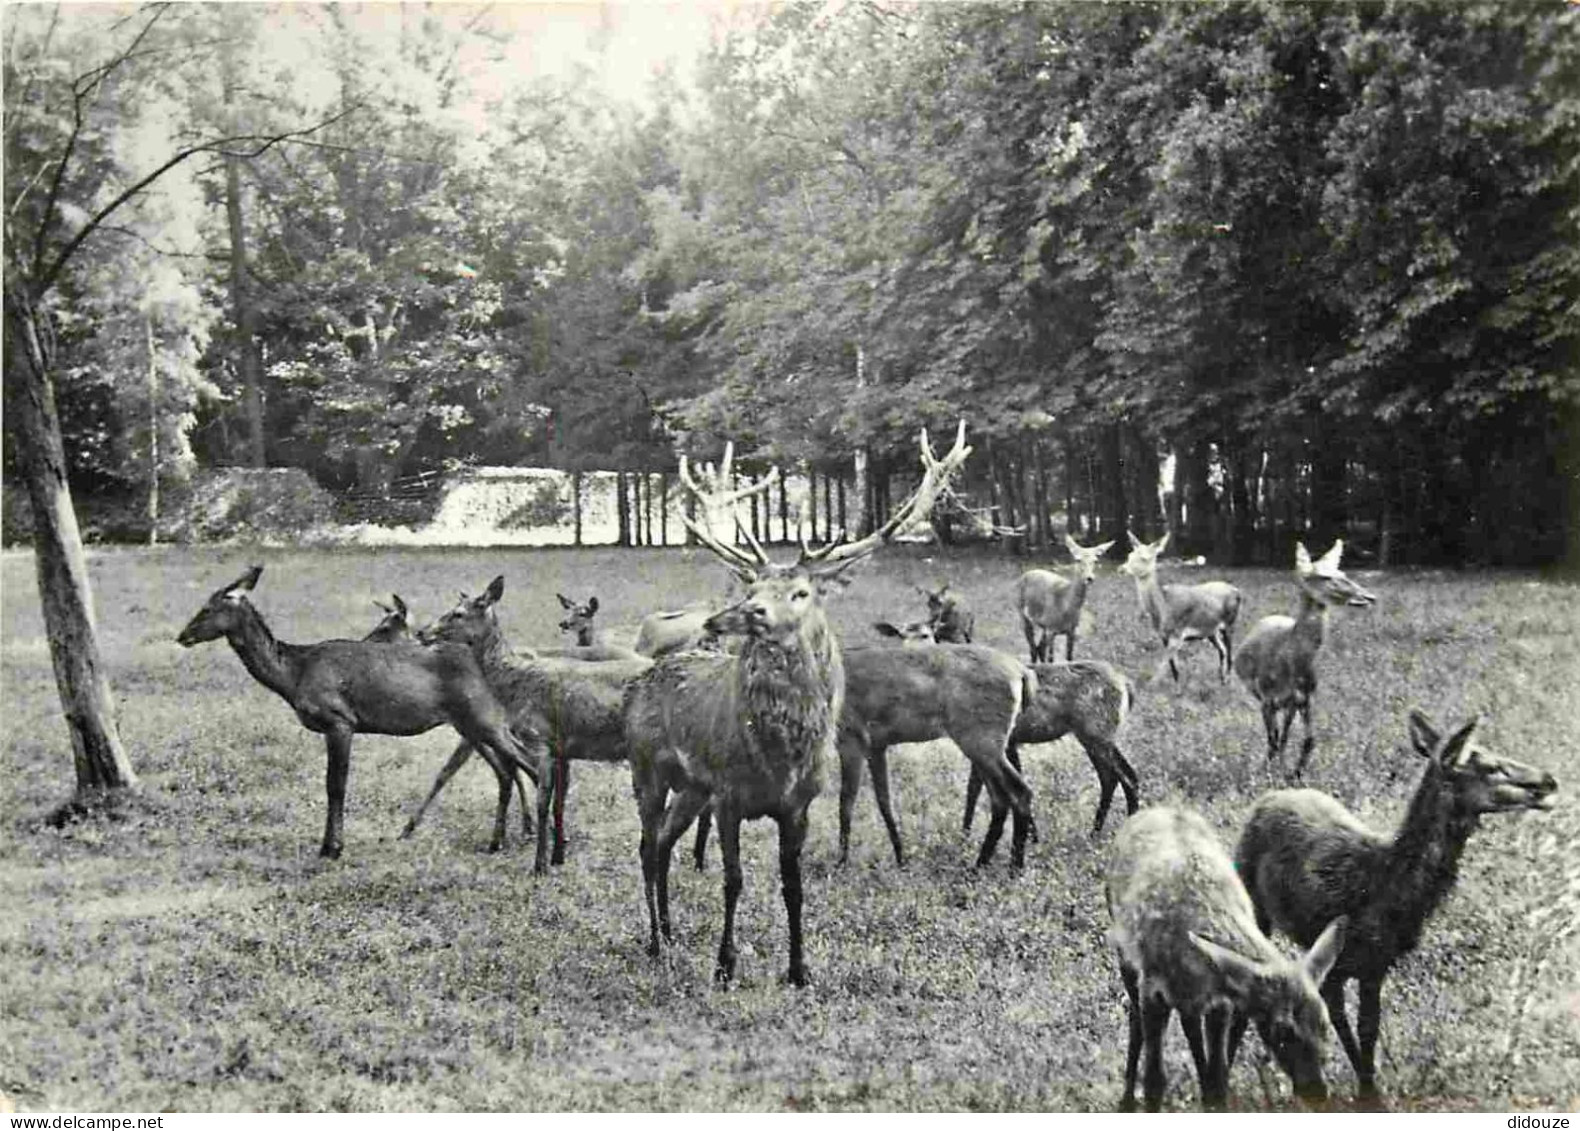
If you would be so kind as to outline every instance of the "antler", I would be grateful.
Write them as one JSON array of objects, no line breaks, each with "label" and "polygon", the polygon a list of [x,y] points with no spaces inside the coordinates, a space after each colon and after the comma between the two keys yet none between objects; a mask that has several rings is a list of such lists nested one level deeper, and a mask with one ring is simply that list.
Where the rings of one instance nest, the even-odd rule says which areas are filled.
[{"label": "antler", "polygon": [[920,484],[899,506],[883,526],[857,542],[841,543],[842,533],[819,550],[811,550],[803,537],[801,564],[818,563],[822,568],[817,572],[830,572],[841,569],[867,556],[928,514],[954,474],[973,450],[965,444],[965,420],[960,420],[954,446],[941,459],[935,456],[925,428],[921,429],[920,444],[924,475]]},{"label": "antler", "polygon": [[[750,530],[749,525],[741,521],[737,508],[740,501],[768,490],[779,478],[779,469],[775,465],[760,479],[733,490],[728,489],[733,461],[733,441],[727,442],[722,464],[717,468],[711,463],[702,465],[701,476],[707,486],[700,485],[692,475],[685,454],[680,456],[679,473],[683,484],[701,504],[702,524],[694,523],[684,512],[678,517],[700,542],[739,575],[755,577],[761,568],[773,563]],[[721,541],[711,530],[711,511],[729,507],[737,530],[745,534],[751,553],[747,553],[735,545]]]}]

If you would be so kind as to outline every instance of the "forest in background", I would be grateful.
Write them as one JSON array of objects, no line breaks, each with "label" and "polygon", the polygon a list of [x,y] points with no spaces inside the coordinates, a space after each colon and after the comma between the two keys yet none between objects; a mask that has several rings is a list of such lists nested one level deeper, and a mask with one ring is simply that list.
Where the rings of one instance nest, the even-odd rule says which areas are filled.
[{"label": "forest in background", "polygon": [[[612,97],[585,72],[479,90],[472,61],[508,48],[485,7],[405,5],[373,36],[364,10],[332,5],[8,6],[5,10],[6,295],[165,153],[196,137],[285,137],[278,144],[203,154],[137,196],[74,254],[39,315],[56,353],[55,385],[74,495],[132,538],[210,467],[297,467],[337,494],[377,500],[414,478],[471,463],[668,473],[679,450],[710,459],[732,438],[747,468],[800,463],[824,479],[824,511],[858,526],[886,508],[888,473],[911,473],[916,428],[967,419],[978,452],[961,487],[967,506],[1017,548],[1054,544],[1065,523],[1083,539],[1175,531],[1174,548],[1228,562],[1287,564],[1292,540],[1347,537],[1361,562],[1526,565],[1580,560],[1580,310],[1580,14],[1572,4],[812,4],[763,8],[717,37],[688,81],[658,75],[640,106]],[[19,477],[7,405],[6,483]]]}]

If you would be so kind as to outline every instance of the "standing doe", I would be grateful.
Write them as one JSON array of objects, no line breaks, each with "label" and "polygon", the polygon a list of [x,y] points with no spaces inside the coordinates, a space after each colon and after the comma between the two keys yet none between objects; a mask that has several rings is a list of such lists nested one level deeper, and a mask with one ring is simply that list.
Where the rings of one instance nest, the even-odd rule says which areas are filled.
[{"label": "standing doe", "polygon": [[[1347,943],[1321,990],[1330,1016],[1358,1078],[1358,1094],[1367,1101],[1377,1098],[1375,1048],[1380,1028],[1380,986],[1395,963],[1415,948],[1426,921],[1455,884],[1460,857],[1482,814],[1548,809],[1558,782],[1547,772],[1488,752],[1471,741],[1480,719],[1472,719],[1444,739],[1426,714],[1413,709],[1408,720],[1412,745],[1427,764],[1402,821],[1390,836],[1371,830],[1328,794],[1308,789],[1277,791],[1260,797],[1239,839],[1235,864],[1250,893],[1261,929],[1278,928],[1302,945],[1310,944],[1326,921],[1343,914],[1350,920]],[[1351,978],[1358,982],[1358,1040],[1345,1013],[1344,986]]]},{"label": "standing doe", "polygon": [[[1315,744],[1311,724],[1311,698],[1317,686],[1315,659],[1325,637],[1328,607],[1342,605],[1365,607],[1376,601],[1374,595],[1347,577],[1339,568],[1344,543],[1338,539],[1324,556],[1313,563],[1304,545],[1297,542],[1295,570],[1301,601],[1296,616],[1270,615],[1258,621],[1241,645],[1241,652],[1234,665],[1236,674],[1260,703],[1270,760],[1280,757],[1285,748],[1294,715],[1300,713],[1304,730],[1301,751],[1292,776],[1300,778]],[[1278,711],[1284,711],[1282,725],[1278,724]]]},{"label": "standing doe", "polygon": [[929,510],[950,475],[968,456],[962,421],[954,448],[938,461],[922,433],[923,482],[882,527],[858,542],[809,547],[803,521],[800,556],[792,564],[774,563],[737,518],[736,527],[747,535],[748,550],[713,535],[707,514],[769,487],[778,470],[735,492],[728,491],[731,448],[705,493],[681,461],[681,480],[702,502],[702,525],[683,518],[691,532],[747,586],[745,597],[707,620],[708,631],[742,637],[738,653],[679,652],[664,657],[632,685],[625,699],[625,731],[642,828],[640,855],[650,927],[649,954],[658,955],[662,939],[672,940],[667,877],[675,839],[711,804],[717,816],[724,867],[724,922],[715,975],[721,983],[733,978],[736,965],[734,925],[743,879],[740,856],[740,822],[766,816],[778,824],[781,887],[791,936],[788,979],[794,986],[807,983],[803,951],[801,853],[806,836],[808,805],[821,789],[826,764],[833,757],[846,680],[838,642],[821,604],[829,587],[844,584],[850,568]]},{"label": "standing doe", "polygon": [[[1208,640],[1217,652],[1220,680],[1226,682],[1233,660],[1232,632],[1242,603],[1241,592],[1234,586],[1224,581],[1210,581],[1192,585],[1160,585],[1156,577],[1157,560],[1169,540],[1167,532],[1155,543],[1145,543],[1127,530],[1132,549],[1119,571],[1135,578],[1141,609],[1164,644],[1166,662],[1175,681],[1180,679],[1176,658],[1186,642],[1198,639]],[[1161,672],[1161,663],[1153,676]]]},{"label": "standing doe", "polygon": [[1110,851],[1105,890],[1111,921],[1109,939],[1116,952],[1129,1004],[1129,1038],[1121,1110],[1134,1111],[1138,1059],[1145,1048],[1144,1098],[1148,1111],[1158,1111],[1166,1083],[1162,1063],[1163,1039],[1170,1014],[1177,1009],[1198,1076],[1204,1108],[1224,1107],[1232,1056],[1226,1043],[1231,1019],[1253,1021],[1280,1068],[1291,1078],[1296,1094],[1311,1103],[1327,1099],[1321,1064],[1329,1020],[1318,990],[1342,948],[1346,923],[1337,917],[1313,933],[1316,942],[1300,960],[1288,959],[1256,924],[1251,901],[1223,847],[1206,821],[1193,812],[1158,806],[1131,817],[1121,828]]},{"label": "standing doe", "polygon": [[1059,633],[1066,637],[1065,661],[1072,660],[1087,591],[1094,578],[1097,560],[1113,545],[1112,541],[1091,547],[1082,547],[1066,532],[1064,542],[1078,568],[1073,579],[1046,570],[1036,569],[1025,572],[1017,584],[1017,605],[1032,663],[1051,661],[1053,641]]},{"label": "standing doe", "polygon": [[[1081,745],[1100,781],[1100,798],[1092,828],[1093,837],[1101,831],[1116,788],[1123,789],[1128,814],[1134,814],[1138,807],[1139,783],[1137,773],[1118,747],[1118,740],[1134,705],[1134,688],[1129,678],[1114,666],[1098,661],[1032,664],[1036,686],[1023,705],[1012,732],[1005,756],[1016,771],[1022,771],[1019,746],[1055,741],[1070,733]],[[967,789],[963,829],[970,829],[982,781],[974,765]]]},{"label": "standing doe", "polygon": [[409,640],[371,641],[328,640],[304,646],[277,641],[247,597],[261,576],[262,566],[255,566],[235,582],[214,592],[176,638],[185,647],[225,637],[252,677],[287,700],[306,729],[325,735],[327,750],[326,786],[328,810],[320,855],[337,859],[343,851],[343,817],[352,741],[354,734],[419,735],[447,722],[483,754],[498,779],[499,796],[491,849],[503,845],[506,814],[518,764],[531,770],[526,752],[510,732],[507,715],[469,650],[454,645],[429,649]]}]

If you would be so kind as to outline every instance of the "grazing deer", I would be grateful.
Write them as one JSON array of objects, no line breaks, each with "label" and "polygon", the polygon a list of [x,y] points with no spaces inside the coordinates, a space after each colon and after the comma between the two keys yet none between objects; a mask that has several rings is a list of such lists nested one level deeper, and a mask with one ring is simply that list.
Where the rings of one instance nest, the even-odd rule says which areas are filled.
[{"label": "grazing deer", "polygon": [[1112,541],[1091,547],[1082,547],[1066,533],[1064,542],[1078,568],[1074,579],[1041,569],[1029,570],[1022,575],[1017,586],[1017,604],[1032,663],[1052,661],[1053,639],[1062,633],[1066,639],[1066,661],[1073,660],[1074,648],[1087,591],[1094,578],[1098,559],[1113,545]]},{"label": "grazing deer", "polygon": [[625,730],[642,827],[641,860],[650,927],[649,954],[658,955],[662,940],[672,940],[667,877],[676,838],[710,805],[717,817],[724,865],[724,923],[715,973],[721,983],[733,978],[736,965],[735,916],[743,885],[739,833],[741,821],[766,816],[778,823],[781,887],[791,936],[788,979],[794,986],[807,983],[803,952],[801,854],[807,831],[808,806],[821,788],[825,766],[835,754],[837,730],[845,693],[845,674],[838,642],[826,619],[822,597],[833,586],[845,584],[849,569],[929,510],[952,473],[968,456],[962,421],[953,449],[939,461],[922,433],[923,481],[884,525],[856,543],[833,541],[815,551],[809,546],[803,512],[800,556],[792,563],[774,563],[737,515],[736,528],[747,536],[747,550],[714,536],[708,512],[736,506],[742,498],[768,489],[778,470],[733,492],[728,489],[732,447],[718,475],[706,468],[707,491],[693,479],[683,457],[680,480],[703,504],[700,524],[683,516],[688,529],[748,587],[744,597],[707,620],[707,630],[742,638],[738,653],[679,652],[664,657],[632,684],[625,700]]},{"label": "grazing deer", "polygon": [[[1217,652],[1220,680],[1226,682],[1234,658],[1232,634],[1242,602],[1241,592],[1234,586],[1224,581],[1210,581],[1192,585],[1160,585],[1156,576],[1157,559],[1170,539],[1167,533],[1155,543],[1147,544],[1127,530],[1132,549],[1119,571],[1135,578],[1141,609],[1164,644],[1166,662],[1175,681],[1180,679],[1177,658],[1184,644],[1192,640],[1206,639]],[[1161,671],[1161,663],[1152,675],[1155,680]]]},{"label": "grazing deer", "polygon": [[671,653],[708,645],[714,638],[705,628],[714,610],[708,607],[689,607],[685,609],[653,612],[642,618],[634,648],[638,654],[655,658]]},{"label": "grazing deer", "polygon": [[[618,762],[626,757],[621,709],[625,686],[652,666],[646,658],[598,662],[519,655],[511,649],[500,628],[494,607],[504,593],[504,578],[499,575],[478,598],[463,596],[457,605],[417,635],[424,643],[449,642],[469,647],[498,699],[509,712],[511,729],[522,740],[537,771],[537,838],[533,871],[540,874],[548,870],[549,805],[553,804],[553,863],[563,863],[565,851],[563,812],[571,760]],[[429,804],[472,753],[463,742],[440,773],[429,794],[408,825],[406,836],[415,828]]]},{"label": "grazing deer", "polygon": [[399,594],[392,594],[393,605],[386,605],[375,599],[373,603],[385,614],[378,623],[362,640],[370,642],[386,642],[396,640],[407,639],[411,636],[408,609]]},{"label": "grazing deer", "polygon": [[1222,1109],[1227,1099],[1231,1054],[1226,1040],[1230,1023],[1255,1022],[1265,1044],[1302,1099],[1318,1103],[1328,1097],[1321,1069],[1329,1019],[1318,989],[1339,955],[1345,936],[1345,921],[1337,916],[1313,929],[1311,948],[1298,961],[1285,956],[1257,925],[1251,902],[1222,844],[1207,822],[1194,812],[1157,806],[1127,819],[1114,840],[1107,867],[1105,891],[1111,922],[1109,941],[1116,952],[1129,1004],[1129,1037],[1121,1111],[1134,1111],[1138,1059],[1145,1048],[1144,1097],[1147,1111],[1159,1110],[1165,1085],[1161,1051],[1168,1019],[1177,1009],[1197,1072],[1203,1107]]},{"label": "grazing deer", "polygon": [[[1380,1023],[1380,985],[1396,962],[1415,948],[1425,923],[1455,884],[1460,857],[1483,814],[1549,809],[1557,783],[1550,773],[1489,752],[1472,741],[1480,720],[1473,718],[1444,739],[1430,719],[1417,708],[1408,717],[1412,746],[1427,763],[1403,819],[1390,836],[1369,829],[1332,796],[1307,788],[1268,793],[1258,800],[1238,842],[1235,863],[1254,904],[1260,928],[1278,928],[1303,946],[1316,937],[1323,921],[1342,915],[1349,917],[1348,941],[1321,990],[1332,1022],[1358,1077],[1358,1093],[1365,1101],[1377,1098],[1375,1052]],[[1353,978],[1358,984],[1358,1041],[1345,1012],[1344,985]]]},{"label": "grazing deer", "polygon": [[940,643],[971,643],[974,630],[974,615],[959,595],[950,591],[950,584],[946,582],[939,589],[933,590],[920,586],[916,587],[927,601],[929,613],[927,624],[931,627],[934,639]]},{"label": "grazing deer", "polygon": [[539,647],[522,652],[530,658],[541,657],[589,661],[630,660],[638,658],[638,653],[630,648],[604,642],[593,621],[600,607],[598,598],[592,595],[585,604],[580,604],[560,594],[555,595],[568,616],[557,625],[560,631],[573,634],[575,643],[571,645]]},{"label": "grazing deer", "polygon": [[495,696],[469,650],[458,647],[427,648],[408,640],[374,641],[328,640],[303,646],[277,641],[247,597],[261,576],[262,566],[255,566],[235,582],[214,592],[176,637],[184,647],[225,637],[252,677],[289,702],[303,726],[326,737],[328,814],[320,855],[337,859],[343,851],[343,814],[353,735],[361,733],[414,736],[448,723],[483,754],[499,781],[499,797],[491,849],[503,845],[505,821],[516,765],[527,766],[527,753],[510,733],[506,711]]},{"label": "grazing deer", "polygon": [[[1101,793],[1091,833],[1095,838],[1103,827],[1116,787],[1123,789],[1128,814],[1134,814],[1138,807],[1139,784],[1138,775],[1117,744],[1134,704],[1134,686],[1128,677],[1114,666],[1098,661],[1032,664],[1037,690],[1026,699],[1013,729],[1005,757],[1018,772],[1022,770],[1018,748],[1023,745],[1052,742],[1070,733],[1076,737],[1099,779]],[[970,830],[982,784],[974,766],[967,790],[962,830]]]},{"label": "grazing deer", "polygon": [[[1237,675],[1261,705],[1270,761],[1279,757],[1285,748],[1294,714],[1300,713],[1304,730],[1301,751],[1292,777],[1300,778],[1315,744],[1311,724],[1311,698],[1317,686],[1314,662],[1324,640],[1329,606],[1344,605],[1364,607],[1375,602],[1375,596],[1343,574],[1339,567],[1344,543],[1339,539],[1324,556],[1313,563],[1304,545],[1297,542],[1295,567],[1301,602],[1296,616],[1271,615],[1261,618],[1242,642],[1240,654],[1233,663]],[[1277,721],[1280,709],[1284,712],[1282,724]]]}]

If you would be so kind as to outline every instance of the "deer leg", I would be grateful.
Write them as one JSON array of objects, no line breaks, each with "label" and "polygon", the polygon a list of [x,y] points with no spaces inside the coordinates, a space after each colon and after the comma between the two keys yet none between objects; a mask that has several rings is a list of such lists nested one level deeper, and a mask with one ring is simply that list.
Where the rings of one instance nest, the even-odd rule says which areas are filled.
[{"label": "deer leg", "polygon": [[677,793],[671,799],[663,815],[662,823],[656,834],[654,847],[656,888],[658,903],[659,924],[666,940],[672,940],[668,883],[673,847],[698,815],[709,807],[710,797],[706,792],[693,787]]},{"label": "deer leg", "polygon": [[1066,662],[1072,662],[1074,658],[1076,635],[1073,629],[1065,634],[1066,650]]},{"label": "deer leg", "polygon": [[555,754],[555,789],[553,795],[553,821],[554,825],[553,848],[550,862],[554,865],[563,865],[565,861],[566,847],[566,839],[564,831],[564,809],[569,786],[570,762],[563,742]]},{"label": "deer leg", "polygon": [[[1005,752],[1005,757],[1009,764],[1019,774],[1023,773],[1018,744],[1011,739],[1006,745]],[[1026,820],[1026,834],[1032,843],[1040,843],[1040,835],[1033,816],[1028,812]]]},{"label": "deer leg", "polygon": [[1298,707],[1303,726],[1303,735],[1301,752],[1294,771],[1294,777],[1298,779],[1302,777],[1304,769],[1309,758],[1314,749],[1314,736],[1312,732],[1310,700],[1308,696],[1299,702]]},{"label": "deer leg", "polygon": [[1121,964],[1121,976],[1127,996],[1128,1041],[1123,1095],[1120,1102],[1120,1111],[1131,1112],[1135,1110],[1135,1090],[1138,1063],[1143,1043],[1143,1029],[1137,972],[1127,965]]},{"label": "deer leg", "polygon": [[1142,1014],[1143,1042],[1145,1046],[1145,1063],[1143,1081],[1144,1098],[1146,1109],[1151,1112],[1159,1111],[1166,1082],[1162,1057],[1164,1037],[1172,1007],[1166,1000],[1153,996],[1144,1003]]},{"label": "deer leg", "polygon": [[1228,624],[1220,627],[1219,632],[1222,638],[1224,654],[1224,663],[1220,682],[1226,682],[1233,666],[1233,647],[1232,636]]},{"label": "deer leg", "polygon": [[874,746],[869,752],[867,759],[876,803],[886,828],[894,854],[897,867],[904,867],[904,856],[899,827],[892,801],[889,768],[887,757],[887,747]]},{"label": "deer leg", "polygon": [[1358,1095],[1363,1102],[1373,1104],[1378,1100],[1378,1090],[1376,1084],[1375,1051],[1380,1029],[1380,1000],[1381,978],[1358,979],[1358,1014],[1359,1060],[1356,1065],[1359,1080]]},{"label": "deer leg", "polygon": [[725,905],[723,930],[718,952],[715,979],[720,984],[728,983],[734,977],[737,955],[734,940],[734,931],[737,906],[743,886],[743,877],[740,859],[739,831],[741,818],[732,810],[718,807],[716,811],[720,847],[723,860]]},{"label": "deer leg", "polygon": [[854,807],[859,791],[865,758],[862,746],[854,734],[842,731],[837,740],[837,751],[839,756],[841,779],[839,799],[839,852],[838,863],[842,865],[848,862],[848,858]]},{"label": "deer leg", "polygon": [[[1208,1009],[1204,1020],[1207,1060],[1207,1080],[1211,1081],[1210,1102],[1215,1109],[1222,1110],[1227,1105],[1228,1087],[1228,1063],[1226,1051],[1226,1033],[1233,1011],[1225,1004]],[[1207,1084],[1203,1084],[1204,1103],[1209,1095]]]},{"label": "deer leg", "polygon": [[[410,838],[422,819],[426,811],[454,774],[463,766],[473,753],[471,742],[463,740],[457,747],[436,778],[427,796],[410,819],[400,835],[401,839]],[[525,799],[523,795],[523,811],[526,812]]]},{"label": "deer leg", "polygon": [[1207,1052],[1203,1042],[1201,1015],[1193,1013],[1188,1014],[1182,1010],[1179,1015],[1180,1026],[1184,1034],[1197,1075],[1202,1105],[1206,1110],[1214,1108],[1213,1082],[1209,1075]]},{"label": "deer leg", "polygon": [[968,780],[962,826],[962,833],[966,835],[970,831],[974,818],[974,814],[983,785],[983,780],[980,772],[973,763]]},{"label": "deer leg", "polygon": [[998,782],[984,778],[989,797],[991,812],[990,822],[980,849],[976,864],[980,868],[985,866],[991,861],[1002,834],[1005,821],[1009,811],[1009,805],[1002,786]]},{"label": "deer leg", "polygon": [[1268,745],[1267,758],[1270,763],[1278,758],[1279,754],[1277,716],[1278,706],[1272,699],[1263,698],[1260,704],[1263,723]]},{"label": "deer leg", "polygon": [[1221,682],[1226,681],[1227,677],[1226,657],[1225,650],[1217,631],[1205,637],[1213,647],[1217,655],[1217,664]]},{"label": "deer leg", "polygon": [[325,831],[319,855],[337,860],[343,852],[343,818],[353,732],[346,729],[338,729],[326,733],[327,760],[326,785],[328,808]]},{"label": "deer leg", "polygon": [[709,806],[704,808],[698,816],[696,832],[693,847],[693,857],[695,871],[705,871],[705,853],[709,832],[712,822],[712,808]]},{"label": "deer leg", "polygon": [[498,786],[498,797],[493,834],[490,845],[490,851],[498,851],[502,849],[505,839],[505,827],[511,795],[517,779],[511,768],[501,762],[498,753],[486,746],[477,746],[477,751],[495,773]]},{"label": "deer leg", "polygon": [[[1090,836],[1095,837],[1100,833],[1109,810],[1115,789],[1120,783],[1121,775],[1114,764],[1110,752],[1102,747],[1099,742],[1082,738],[1081,741],[1089,761],[1100,779],[1100,799]],[[1130,793],[1127,785],[1127,800],[1130,806],[1130,812],[1134,813],[1134,801],[1128,801]]]},{"label": "deer leg", "polygon": [[1284,707],[1282,722],[1278,726],[1277,734],[1276,751],[1280,756],[1287,747],[1288,735],[1297,709],[1295,704],[1291,702]]},{"label": "deer leg", "polygon": [[1330,1021],[1348,1058],[1359,1077],[1364,1075],[1361,1050],[1347,1017],[1344,993],[1344,980],[1335,975],[1330,975],[1319,991],[1327,1009]]},{"label": "deer leg", "polygon": [[1027,642],[1031,663],[1041,662],[1043,654],[1038,638],[1038,628],[1034,623],[1023,618],[1022,622],[1024,635]]},{"label": "deer leg", "polygon": [[642,827],[639,851],[644,883],[644,895],[650,919],[649,955],[655,957],[660,953],[660,928],[656,897],[657,879],[657,837],[664,813],[667,790],[650,784],[638,788],[639,813]]},{"label": "deer leg", "polygon": [[1241,1011],[1233,1011],[1229,1023],[1227,1036],[1224,1069],[1226,1078],[1237,1056],[1240,1045],[1249,1023],[1249,1016]]},{"label": "deer leg", "polygon": [[787,978],[791,985],[802,987],[809,983],[804,964],[802,918],[803,893],[800,858],[807,831],[807,809],[804,805],[797,811],[778,819],[781,886],[788,922],[790,951]]},{"label": "deer leg", "polygon": [[1139,808],[1139,778],[1135,770],[1117,746],[1110,744],[1109,749],[1115,760],[1121,777],[1120,784],[1126,797],[1127,815],[1133,815]]}]

